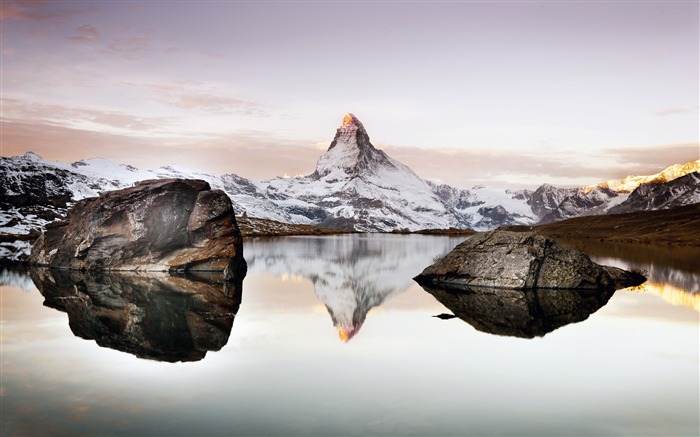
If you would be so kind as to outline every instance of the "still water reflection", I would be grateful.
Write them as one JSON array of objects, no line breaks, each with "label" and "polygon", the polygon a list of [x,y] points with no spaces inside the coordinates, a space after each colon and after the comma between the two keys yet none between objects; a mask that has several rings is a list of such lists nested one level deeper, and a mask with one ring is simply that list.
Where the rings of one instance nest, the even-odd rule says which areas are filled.
[{"label": "still water reflection", "polygon": [[[209,288],[208,282],[173,285],[172,279],[149,281],[148,287],[166,288],[166,304],[155,304],[130,280],[84,279],[72,280],[70,289],[46,291],[54,286],[37,279],[46,296],[40,293],[27,273],[0,274],[2,364],[0,436],[69,435],[73,436],[312,435],[339,435],[658,436],[696,436],[700,428],[699,311],[647,292],[618,290],[580,323],[562,324],[585,315],[514,308],[532,327],[501,326],[476,304],[437,299],[409,279],[460,240],[434,236],[353,235],[332,237],[297,237],[246,241],[245,252],[249,265],[243,298],[232,330],[226,308],[237,306],[241,295],[231,294],[229,303],[198,301],[190,292],[193,286]],[[197,351],[208,351],[202,360],[174,363],[142,358],[75,337],[76,311],[108,339],[124,325],[120,307],[133,308],[136,314],[164,314],[182,302],[193,312],[154,319],[156,334],[173,323],[190,344],[202,344],[200,327],[211,344]],[[692,297],[696,272],[691,259],[634,259],[621,253],[595,253],[615,265],[630,263],[652,273],[650,279]],[[536,335],[560,323],[562,327],[530,340],[488,333]],[[451,311],[468,321],[442,320],[433,316]],[[44,300],[66,308],[67,313],[43,306]],[[68,310],[79,301],[84,305]]]},{"label": "still water reflection", "polygon": [[282,246],[277,239],[255,239],[245,245],[245,255],[250,272],[267,272],[283,279],[307,279],[313,284],[315,296],[324,304],[339,335],[341,341],[345,342],[357,334],[364,322],[370,309],[380,305],[392,296],[406,291],[413,283],[412,278],[436,257],[445,254],[465,238],[443,238],[392,236],[357,235],[353,236],[322,239],[314,237],[302,237],[288,238]]},{"label": "still water reflection", "polygon": [[492,334],[528,338],[541,337],[557,328],[584,320],[607,303],[615,291],[573,290],[521,290],[490,288],[471,289],[467,287],[452,289],[448,287],[437,288],[423,285],[424,289],[433,296],[456,316],[473,326],[477,330]]},{"label": "still water reflection", "polygon": [[163,274],[106,273],[102,274],[64,271],[39,268],[30,271],[34,283],[45,299],[44,305],[67,313],[70,329],[76,336],[89,340],[95,340],[98,345],[129,353],[141,358],[172,362],[202,360],[207,352],[219,350],[227,343],[235,315],[241,303],[241,285],[226,283],[217,275],[180,277]]},{"label": "still water reflection", "polygon": [[588,253],[594,261],[602,264],[614,266],[626,269],[634,269],[643,271],[649,280],[639,287],[633,287],[630,291],[652,294],[660,297],[672,304],[693,308],[700,312],[700,248],[692,247],[657,247],[645,245],[622,245],[595,243],[579,243],[568,244]]}]

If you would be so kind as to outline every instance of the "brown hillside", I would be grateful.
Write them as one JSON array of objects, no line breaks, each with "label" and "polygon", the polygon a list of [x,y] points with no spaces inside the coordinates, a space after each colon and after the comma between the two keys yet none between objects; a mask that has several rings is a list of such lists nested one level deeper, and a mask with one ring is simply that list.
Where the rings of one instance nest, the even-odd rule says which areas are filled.
[{"label": "brown hillside", "polygon": [[541,233],[554,238],[568,240],[592,240],[604,242],[627,243],[684,246],[700,246],[700,204],[686,206],[667,210],[644,211],[622,214],[589,216],[574,218],[559,222],[536,226]]}]

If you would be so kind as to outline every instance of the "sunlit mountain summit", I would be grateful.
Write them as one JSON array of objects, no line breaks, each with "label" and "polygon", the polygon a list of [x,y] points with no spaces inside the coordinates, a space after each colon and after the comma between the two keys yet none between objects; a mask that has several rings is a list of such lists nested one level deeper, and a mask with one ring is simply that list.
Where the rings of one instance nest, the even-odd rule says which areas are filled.
[{"label": "sunlit mountain summit", "polygon": [[376,175],[383,169],[395,171],[400,170],[417,178],[409,168],[392,159],[384,152],[375,148],[371,143],[368,135],[362,123],[352,114],[348,113],[344,117],[341,125],[337,130],[336,134],[326,153],[321,156],[317,163],[316,169],[312,177],[329,181],[336,180],[343,177],[357,177],[371,174]]},{"label": "sunlit mountain summit", "polygon": [[391,158],[383,151],[374,147],[364,126],[354,114],[346,114],[327,151],[319,158],[315,171],[306,177],[289,179],[274,179],[270,181],[267,190],[281,196],[277,201],[283,207],[289,205],[288,211],[313,219],[313,224],[329,227],[349,228],[359,231],[387,231],[399,229],[415,230],[429,228],[469,228],[468,220],[434,192],[433,185],[417,176],[410,168]]}]

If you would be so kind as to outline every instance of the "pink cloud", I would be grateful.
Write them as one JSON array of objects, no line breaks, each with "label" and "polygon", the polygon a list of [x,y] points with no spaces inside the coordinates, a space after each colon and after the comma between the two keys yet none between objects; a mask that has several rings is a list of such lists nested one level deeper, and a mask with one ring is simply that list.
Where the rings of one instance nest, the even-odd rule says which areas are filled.
[{"label": "pink cloud", "polygon": [[92,5],[82,8],[71,8],[65,7],[61,2],[42,0],[3,0],[0,4],[0,20],[18,20],[33,21],[56,20],[62,21],[73,15],[99,10],[100,9]]},{"label": "pink cloud", "polygon": [[185,109],[198,109],[210,112],[224,113],[229,111],[233,111],[245,115],[266,115],[262,107],[257,102],[237,98],[232,96],[221,93],[217,93],[216,90],[204,89],[203,84],[192,82],[171,82],[148,85],[149,87],[165,100],[166,104]]},{"label": "pink cloud", "polygon": [[99,40],[99,35],[97,29],[91,25],[86,24],[77,27],[76,31],[78,35],[66,38],[69,39],[79,41],[95,41]]},{"label": "pink cloud", "polygon": [[118,53],[125,54],[143,51],[151,48],[152,44],[152,39],[144,36],[133,36],[135,37],[122,38],[116,39],[110,42],[107,46],[105,53]]},{"label": "pink cloud", "polygon": [[4,119],[12,121],[28,121],[34,123],[63,126],[82,121],[87,121],[103,126],[142,132],[165,129],[174,121],[167,117],[142,117],[116,111],[105,111],[86,108],[78,108],[59,105],[43,104],[35,102],[28,102],[12,99],[2,99],[2,109]]},{"label": "pink cloud", "polygon": [[247,178],[260,179],[271,178],[285,174],[307,174],[313,172],[317,159],[322,152],[301,142],[268,137],[263,134],[252,132],[226,136],[214,140],[198,141],[178,139],[149,138],[90,131],[40,123],[2,121],[2,156],[13,156],[32,151],[47,159],[68,162],[94,157],[100,157],[146,169],[172,164],[182,164],[193,169],[224,174],[234,173]]}]

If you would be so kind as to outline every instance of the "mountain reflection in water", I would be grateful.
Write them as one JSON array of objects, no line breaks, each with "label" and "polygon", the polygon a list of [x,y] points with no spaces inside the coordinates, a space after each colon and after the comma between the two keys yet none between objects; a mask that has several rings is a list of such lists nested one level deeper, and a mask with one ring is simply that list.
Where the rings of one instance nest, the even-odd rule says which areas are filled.
[{"label": "mountain reflection in water", "polygon": [[95,340],[98,345],[132,354],[140,358],[171,362],[184,361],[197,361],[203,359],[207,352],[221,349],[227,342],[232,328],[233,320],[241,302],[241,284],[223,284],[221,275],[203,275],[180,277],[165,274],[108,273],[90,273],[40,268],[29,270],[34,283],[45,299],[44,305],[67,313],[71,330],[75,335],[84,339]]},{"label": "mountain reflection in water", "polygon": [[370,309],[380,305],[391,296],[404,292],[413,284],[412,278],[426,267],[426,261],[445,254],[466,237],[436,239],[420,235],[403,236],[395,235],[355,235],[320,237],[289,237],[282,239],[254,239],[245,242],[245,256],[250,272],[266,272],[279,277],[306,278],[313,283],[315,295],[326,307],[342,341],[346,342],[358,333],[364,322]]},{"label": "mountain reflection in water", "polygon": [[592,260],[601,264],[614,266],[628,270],[635,269],[643,271],[648,281],[638,287],[633,287],[625,290],[632,292],[639,292],[655,295],[674,305],[685,306],[700,311],[700,247],[671,246],[631,245],[578,241],[565,243],[589,254]]},{"label": "mountain reflection in water", "polygon": [[523,290],[492,288],[469,288],[465,287],[457,289],[423,286],[423,288],[458,317],[480,331],[496,335],[526,338],[541,337],[563,326],[583,321],[606,304],[615,291],[575,290]]}]

